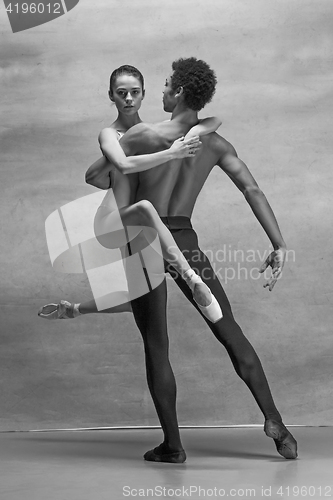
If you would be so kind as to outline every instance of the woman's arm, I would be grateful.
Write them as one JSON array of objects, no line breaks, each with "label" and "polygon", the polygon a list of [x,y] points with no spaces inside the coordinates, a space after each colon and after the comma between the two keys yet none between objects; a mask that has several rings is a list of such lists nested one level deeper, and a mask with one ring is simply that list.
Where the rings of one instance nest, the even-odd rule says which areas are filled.
[{"label": "woman's arm", "polygon": [[[85,178],[87,183],[101,189],[107,189],[111,187],[111,172],[112,168],[117,167],[119,171],[125,174],[133,173],[143,171],[152,168],[175,158],[182,158],[188,156],[193,156],[200,147],[199,137],[192,137],[185,141],[184,138],[177,139],[170,148],[156,153],[127,157],[119,143],[116,131],[110,128],[102,130],[99,137],[100,146],[104,156],[98,160],[88,168]],[[135,132],[131,134],[132,130],[130,130],[126,133],[127,143],[130,145],[133,140],[137,141],[138,134],[143,136],[147,131],[147,127],[142,124],[135,126]],[[134,135],[134,140],[131,136]]]},{"label": "woman's arm", "polygon": [[207,135],[208,134],[214,132],[219,128],[222,123],[222,122],[219,118],[215,117],[209,117],[199,121],[199,124],[196,125],[191,128],[187,134],[186,133],[185,140],[186,140],[192,137],[199,136]]},{"label": "woman's arm", "polygon": [[[106,157],[118,170],[124,174],[128,174],[147,170],[167,162],[176,158],[182,158],[194,155],[200,145],[198,136],[192,137],[185,140],[182,137],[174,142],[169,149],[154,153],[135,156],[126,156],[122,148],[119,143],[116,133],[113,129],[108,128],[102,130],[99,136],[100,147]],[[112,167],[110,164],[110,171]]]},{"label": "woman's arm", "polygon": [[111,170],[112,166],[106,157],[104,155],[100,158],[89,167],[85,175],[85,179],[86,183],[90,184],[100,189],[108,189],[113,186],[111,186]]}]

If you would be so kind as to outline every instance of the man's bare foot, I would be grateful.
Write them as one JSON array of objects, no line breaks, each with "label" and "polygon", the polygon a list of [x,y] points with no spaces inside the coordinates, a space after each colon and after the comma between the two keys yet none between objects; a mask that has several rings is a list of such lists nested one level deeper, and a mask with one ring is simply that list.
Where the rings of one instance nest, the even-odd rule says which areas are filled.
[{"label": "man's bare foot", "polygon": [[296,459],[298,455],[297,452],[297,442],[289,431],[281,421],[281,423],[274,420],[269,419],[265,421],[264,427],[264,431],[268,437],[273,438],[277,449],[278,453],[287,459]]},{"label": "man's bare foot", "polygon": [[176,451],[171,450],[163,443],[152,450],[147,451],[144,455],[144,459],[147,461],[159,462],[176,463],[184,463],[186,459],[186,454],[184,450]]}]

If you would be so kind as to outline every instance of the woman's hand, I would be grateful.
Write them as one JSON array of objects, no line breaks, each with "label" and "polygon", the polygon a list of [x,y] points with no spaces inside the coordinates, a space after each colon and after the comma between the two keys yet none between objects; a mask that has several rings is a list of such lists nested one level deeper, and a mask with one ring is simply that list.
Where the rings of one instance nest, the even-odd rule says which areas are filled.
[{"label": "woman's hand", "polygon": [[182,137],[176,140],[171,146],[169,150],[174,156],[174,158],[178,158],[193,157],[200,148],[202,144],[199,139],[199,135],[188,139],[185,139]]}]

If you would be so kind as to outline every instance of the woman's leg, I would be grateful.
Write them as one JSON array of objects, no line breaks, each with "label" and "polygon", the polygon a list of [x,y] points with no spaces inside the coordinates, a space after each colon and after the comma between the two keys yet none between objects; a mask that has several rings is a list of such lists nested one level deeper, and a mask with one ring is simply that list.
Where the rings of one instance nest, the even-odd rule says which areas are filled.
[{"label": "woman's leg", "polygon": [[[146,200],[142,200],[132,205],[117,209],[115,200],[113,196],[112,189],[106,195],[96,214],[94,225],[96,238],[100,244],[106,248],[112,249],[126,246],[128,241],[131,241],[146,227],[155,229],[159,237],[163,258],[174,267],[185,281],[191,290],[194,298],[203,314],[214,323],[222,318],[222,312],[216,300],[212,295],[209,288],[191,268],[183,254],[178,247],[171,233],[161,220],[158,213],[152,204]],[[123,226],[125,230],[119,228],[119,214]],[[128,236],[128,228],[130,228],[131,234]]]},{"label": "woman's leg", "polygon": [[[96,238],[103,247],[111,249],[117,248],[126,245],[127,241],[135,238],[142,230],[142,226],[153,228],[157,231],[160,240],[163,256],[163,258],[175,267],[181,276],[191,269],[187,261],[182,253],[179,249],[173,237],[170,232],[161,220],[154,206],[148,200],[143,200],[131,205],[119,209],[115,209],[114,202],[108,192],[96,214],[94,226]],[[119,230],[119,214],[124,228],[131,227],[131,235],[128,237],[127,231]]]},{"label": "woman's leg", "polygon": [[72,319],[80,315],[96,313],[107,313],[111,314],[127,312],[132,312],[131,303],[128,302],[102,310],[98,310],[94,299],[80,303],[71,303],[62,299],[59,303],[53,303],[42,306],[38,312],[38,316],[44,319],[52,320],[55,319]]},{"label": "woman's leg", "polygon": [[[137,227],[137,231],[131,237],[136,236],[141,231],[140,226],[149,227],[156,230],[160,240],[163,258],[175,268],[187,284],[191,290],[195,301],[200,309],[207,319],[213,323],[219,321],[222,317],[222,313],[219,305],[215,298],[211,293],[209,288],[192,269],[184,256],[178,247],[171,233],[161,220],[154,206],[148,200],[142,200],[132,205],[119,209],[119,213],[124,227]],[[115,210],[110,209],[105,206],[101,206],[97,212],[95,220],[95,231],[96,237],[102,246],[109,248],[116,248],[125,244],[125,235],[123,231],[112,231],[118,216]],[[82,310],[84,314],[97,312],[95,304],[89,304],[85,307],[80,304],[63,304],[67,301],[61,301],[60,304],[49,304],[40,309],[38,313],[40,317],[47,319],[70,318],[80,315]],[[111,312],[118,312],[111,308]],[[64,309],[68,308],[68,313]]]},{"label": "woman's leg", "polygon": [[145,226],[153,228],[157,231],[160,240],[163,258],[174,267],[185,281],[191,290],[195,301],[198,305],[201,311],[213,324],[222,318],[222,313],[219,305],[215,298],[211,293],[209,288],[193,270],[188,263],[182,252],[181,252],[168,228],[164,225],[153,205],[148,200],[143,200],[127,207],[121,208],[119,212],[124,226]]},{"label": "woman's leg", "polygon": [[164,259],[175,267],[181,276],[191,269],[191,268],[186,259],[178,247],[171,233],[161,220],[154,206],[148,200],[143,200],[130,206],[122,208],[119,211],[124,226],[138,225],[139,226],[146,226],[154,228],[158,234]]},{"label": "woman's leg", "polygon": [[[41,307],[38,312],[39,317],[50,320],[57,319],[72,319],[82,314],[103,313],[108,313],[110,314],[128,312],[132,312],[131,303],[127,302],[102,310],[98,310],[95,299],[79,303],[71,303],[63,299],[57,303],[50,303]],[[118,238],[114,238],[114,233],[112,229],[119,220],[119,215],[117,212],[117,206],[113,195],[112,188],[106,194],[103,200],[103,204],[98,209],[95,216],[94,225],[95,236],[101,246],[108,248],[116,248],[126,243],[126,239],[119,237],[119,233],[123,233],[123,231],[118,231]],[[110,233],[112,237],[110,239]]]}]

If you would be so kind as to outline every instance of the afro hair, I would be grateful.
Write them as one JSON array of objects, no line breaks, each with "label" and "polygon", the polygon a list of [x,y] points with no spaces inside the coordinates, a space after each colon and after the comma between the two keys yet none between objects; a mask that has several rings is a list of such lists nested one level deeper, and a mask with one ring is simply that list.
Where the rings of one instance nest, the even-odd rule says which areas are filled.
[{"label": "afro hair", "polygon": [[216,76],[214,72],[207,63],[194,57],[182,58],[172,63],[173,72],[171,82],[172,90],[175,91],[180,87],[182,87],[184,92],[184,101],[188,108],[197,111],[201,110],[204,106],[212,100],[217,82]]}]

